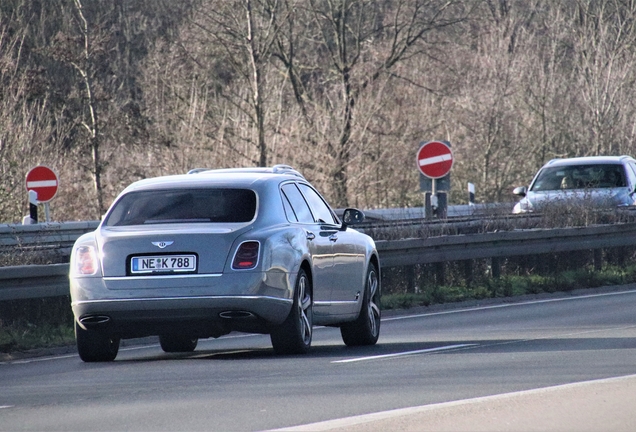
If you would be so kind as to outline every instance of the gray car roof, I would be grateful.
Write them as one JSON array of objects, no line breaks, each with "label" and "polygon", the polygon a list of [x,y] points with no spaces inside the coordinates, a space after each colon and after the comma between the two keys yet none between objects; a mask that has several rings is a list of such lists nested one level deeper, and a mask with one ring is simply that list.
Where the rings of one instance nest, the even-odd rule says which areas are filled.
[{"label": "gray car roof", "polygon": [[630,160],[634,162],[634,159],[628,156],[590,156],[586,157],[567,158],[561,159],[554,159],[548,162],[545,166],[569,166],[574,165],[595,164],[619,163]]},{"label": "gray car roof", "polygon": [[[115,200],[116,202],[125,195],[133,192],[154,190],[208,188],[226,188],[251,189],[261,196],[271,194],[278,190],[279,184],[286,181],[303,181],[293,174],[277,174],[269,172],[238,172],[204,171],[194,174],[186,174],[162,176],[141,180],[131,184],[122,191]],[[284,218],[284,213],[278,213],[269,211],[261,214],[258,222],[266,224],[277,218]],[[282,205],[279,210],[282,212]]]},{"label": "gray car roof", "polygon": [[200,187],[212,186],[217,187],[234,187],[257,188],[259,184],[263,184],[269,182],[278,183],[289,180],[301,180],[305,179],[292,174],[284,173],[274,173],[266,171],[262,171],[246,170],[242,171],[232,170],[207,170],[192,174],[185,174],[156,177],[137,181],[128,186],[123,192],[129,192],[135,190],[144,190],[162,188],[170,189],[175,188]]}]

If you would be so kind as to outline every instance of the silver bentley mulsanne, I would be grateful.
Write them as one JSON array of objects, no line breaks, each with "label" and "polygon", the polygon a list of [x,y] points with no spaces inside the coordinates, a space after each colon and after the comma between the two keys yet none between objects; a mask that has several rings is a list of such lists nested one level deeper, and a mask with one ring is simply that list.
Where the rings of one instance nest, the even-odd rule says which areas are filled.
[{"label": "silver bentley mulsanne", "polygon": [[290,166],[212,170],[196,169],[187,174],[146,179],[131,184],[117,197],[97,229],[80,237],[74,245],[71,258],[70,285],[77,346],[83,361],[113,361],[117,355],[121,339],[158,335],[162,349],[167,352],[187,352],[195,350],[199,338],[218,337],[233,331],[269,334],[275,353],[286,354],[306,353],[311,346],[313,325],[338,326],[346,345],[373,345],[378,340],[380,328],[380,263],[373,239],[350,227],[364,220],[363,212],[346,208],[341,220],[306,179]]}]

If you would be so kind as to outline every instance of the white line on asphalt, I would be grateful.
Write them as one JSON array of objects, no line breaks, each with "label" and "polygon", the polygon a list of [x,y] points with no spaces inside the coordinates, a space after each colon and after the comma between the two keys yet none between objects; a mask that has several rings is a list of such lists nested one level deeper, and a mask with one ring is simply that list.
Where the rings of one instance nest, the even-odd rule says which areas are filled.
[{"label": "white line on asphalt", "polygon": [[343,360],[332,361],[331,363],[348,363],[371,360],[375,360],[396,357],[406,356],[427,353],[443,351],[474,346],[478,344],[455,344],[457,345],[452,345],[426,349],[410,351],[388,354],[355,358]]},{"label": "white line on asphalt", "polygon": [[[78,354],[74,353],[74,354],[61,355],[57,356],[39,357],[17,360],[1,361],[0,365],[17,364],[28,364],[36,362],[42,362],[47,361],[64,359],[78,357]],[[148,344],[144,345],[123,347],[118,350],[121,352],[139,350],[154,348],[158,348],[161,346],[158,344]],[[258,336],[258,334],[238,334],[234,335],[225,335],[221,338],[227,339],[231,339],[247,337],[252,336]]]},{"label": "white line on asphalt", "polygon": [[203,353],[196,355],[192,355],[187,358],[190,359],[209,358],[212,357],[219,356],[223,355],[223,356],[240,354],[256,352],[258,350],[252,349],[245,349],[243,350],[226,351],[215,353]]},{"label": "white line on asphalt", "polygon": [[538,394],[597,384],[616,382],[624,380],[635,379],[636,375],[617,376],[616,377],[572,383],[515,392],[504,393],[481,397],[432,404],[398,409],[391,410],[336,419],[320,422],[272,430],[268,432],[283,432],[294,431],[298,432],[311,431],[318,432],[355,426],[377,421],[417,414],[437,409],[457,406],[468,405],[526,395]]},{"label": "white line on asphalt", "polygon": [[628,291],[624,291],[608,293],[604,293],[567,297],[552,299],[547,299],[527,301],[515,303],[509,303],[496,305],[482,306],[467,308],[457,309],[446,311],[434,312],[418,314],[399,316],[383,318],[382,321],[391,321],[409,319],[430,316],[442,315],[492,309],[512,307],[554,302],[567,301],[600,297],[617,295],[632,294],[636,294],[636,290],[630,290]]},{"label": "white line on asphalt", "polygon": [[0,409],[5,409],[12,408],[15,406],[11,406],[7,405],[8,406],[0,406]]},{"label": "white line on asphalt", "polygon": [[1,364],[26,364],[54,360],[63,359],[77,357],[77,354],[70,354],[66,355],[62,355],[50,357],[44,357],[34,358],[19,360],[8,361],[0,363]]},{"label": "white line on asphalt", "polygon": [[[636,294],[636,290],[630,290],[608,293],[602,293],[552,299],[535,300],[516,303],[509,303],[498,305],[483,306],[445,311],[417,314],[383,318],[382,322],[409,319],[430,316],[450,314],[501,308],[554,302],[575,300],[616,295]],[[50,357],[36,358],[21,360],[12,360],[0,362],[0,365],[13,364],[26,364],[34,362],[38,362],[62,359],[76,357],[78,354],[65,355]],[[137,350],[141,349],[154,348],[160,346],[156,344],[121,348],[121,351]],[[223,338],[238,338],[255,336],[255,334],[239,334],[223,336]]]}]

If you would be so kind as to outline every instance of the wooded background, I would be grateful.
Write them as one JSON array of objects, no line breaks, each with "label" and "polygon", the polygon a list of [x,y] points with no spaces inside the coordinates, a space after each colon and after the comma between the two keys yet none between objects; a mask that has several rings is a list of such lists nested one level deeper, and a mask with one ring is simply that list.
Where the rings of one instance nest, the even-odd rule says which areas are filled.
[{"label": "wooded background", "polygon": [[422,206],[415,156],[420,141],[450,140],[455,155],[449,204],[466,202],[466,182],[475,183],[480,202],[512,201],[511,188],[528,183],[537,169],[550,158],[608,154],[632,154],[635,129],[636,0],[107,0],[1,0],[0,5],[0,223],[16,223],[29,211],[24,182],[28,169],[43,163],[57,171],[61,188],[51,205],[53,220],[96,220],[128,183],[145,177],[186,172],[190,169],[291,164],[320,189],[333,206],[369,208]]}]

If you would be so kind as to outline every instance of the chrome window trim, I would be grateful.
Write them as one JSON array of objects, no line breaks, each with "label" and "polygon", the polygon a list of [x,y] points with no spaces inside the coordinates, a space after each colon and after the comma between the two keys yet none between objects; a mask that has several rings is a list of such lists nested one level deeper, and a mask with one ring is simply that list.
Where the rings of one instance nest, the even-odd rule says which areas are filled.
[{"label": "chrome window trim", "polygon": [[224,274],[220,273],[210,274],[196,274],[188,273],[190,274],[168,275],[153,275],[137,276],[105,277],[101,278],[105,281],[121,281],[140,280],[144,280],[151,279],[149,280],[162,279],[179,279],[183,278],[187,279],[194,278],[213,278],[220,277]]},{"label": "chrome window trim", "polygon": [[169,297],[143,298],[125,298],[109,299],[87,300],[81,300],[72,302],[72,306],[77,305],[107,303],[145,302],[158,302],[171,301],[188,300],[186,301],[195,300],[205,300],[234,299],[257,300],[267,299],[284,303],[292,304],[294,299],[285,299],[268,296],[226,296],[191,296]]}]

